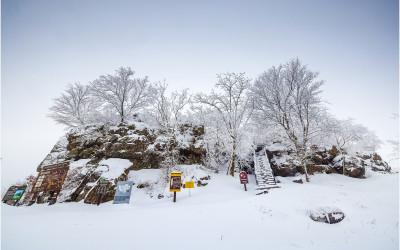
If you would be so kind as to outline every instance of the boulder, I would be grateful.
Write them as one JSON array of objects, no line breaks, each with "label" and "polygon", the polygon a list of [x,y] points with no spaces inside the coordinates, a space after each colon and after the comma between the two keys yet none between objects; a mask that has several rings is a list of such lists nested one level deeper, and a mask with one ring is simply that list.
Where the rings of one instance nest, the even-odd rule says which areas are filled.
[{"label": "boulder", "polygon": [[293,180],[294,184],[295,183],[303,184],[303,183],[302,179],[297,179],[299,180]]},{"label": "boulder", "polygon": [[308,211],[309,217],[313,220],[319,222],[323,222],[329,224],[333,224],[341,222],[345,217],[344,213],[339,209],[334,207],[320,207],[313,210]]}]

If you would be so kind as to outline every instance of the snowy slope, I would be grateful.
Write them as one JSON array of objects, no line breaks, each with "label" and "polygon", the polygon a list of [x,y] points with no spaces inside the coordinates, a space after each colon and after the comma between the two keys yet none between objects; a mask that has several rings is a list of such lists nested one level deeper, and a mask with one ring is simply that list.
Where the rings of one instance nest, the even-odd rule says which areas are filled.
[{"label": "snowy slope", "polygon": [[[354,179],[335,174],[322,174],[311,176],[311,183],[302,184],[292,183],[293,177],[279,177],[281,188],[272,190],[267,194],[257,196],[252,192],[245,192],[238,179],[222,174],[211,174],[208,186],[192,189],[190,198],[186,189],[177,194],[177,203],[173,203],[171,198],[158,199],[150,198],[145,189],[134,189],[130,205],[114,205],[110,202],[97,206],[81,203],[58,203],[52,206],[44,205],[13,207],[2,204],[2,249],[142,249],[350,249],[398,249],[399,239],[398,211],[399,207],[398,175],[370,172],[367,179]],[[307,215],[308,211],[320,207],[337,207],[347,215],[341,223],[331,225],[312,221]],[[157,170],[142,170],[130,174],[137,184],[148,181],[157,181]],[[250,176],[249,191],[255,188],[254,176]]]}]

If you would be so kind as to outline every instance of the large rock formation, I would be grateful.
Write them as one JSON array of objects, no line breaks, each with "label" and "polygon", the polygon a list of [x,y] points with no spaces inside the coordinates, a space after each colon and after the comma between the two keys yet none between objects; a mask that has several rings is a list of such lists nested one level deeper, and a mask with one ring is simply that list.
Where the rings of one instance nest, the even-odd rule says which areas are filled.
[{"label": "large rock formation", "polygon": [[[365,178],[365,169],[370,168],[374,171],[378,171],[386,173],[390,172],[391,169],[387,163],[383,161],[379,155],[375,153],[361,155],[357,153],[353,155],[344,154],[344,158],[335,146],[328,148],[313,146],[311,149],[311,155],[307,160],[307,170],[309,174],[320,173],[334,173],[343,174],[343,159],[345,164],[344,172],[346,176],[357,178]],[[280,176],[294,176],[299,173],[304,175],[304,170],[297,158],[294,150],[290,149],[288,146],[284,146],[278,143],[274,143],[265,147],[267,156],[270,162],[271,167],[275,175]]]},{"label": "large rock formation", "polygon": [[[101,178],[109,179],[112,183],[103,198],[102,202],[113,200],[117,182],[127,180],[130,170],[151,169],[158,169],[165,156],[166,147],[179,152],[178,159],[180,164],[201,164],[205,153],[202,147],[204,128],[200,126],[183,125],[180,129],[179,136],[175,137],[168,135],[165,131],[150,127],[143,123],[123,124],[117,126],[109,126],[105,125],[99,126],[94,125],[72,130],[59,140],[51,151],[37,168],[38,172],[44,166],[70,160],[70,168],[57,202],[78,202],[82,200],[86,203],[97,204],[96,185]],[[43,193],[38,196],[37,203],[43,203],[47,201],[48,193]],[[27,195],[24,200],[24,204],[28,202],[31,196]]]},{"label": "large rock formation", "polygon": [[[129,179],[129,175],[137,170],[160,168],[166,153],[172,150],[177,152],[179,164],[201,164],[206,153],[203,147],[204,128],[200,126],[185,125],[180,127],[178,135],[172,135],[160,129],[152,128],[146,124],[137,122],[133,124],[120,124],[119,126],[95,125],[72,130],[60,139],[38,167],[39,172],[41,167],[66,161],[70,161],[70,168],[62,189],[58,197],[58,202],[76,202],[83,201],[90,204],[96,204],[98,199],[97,190],[97,184],[100,179],[109,179],[111,183],[101,202],[113,200],[118,181],[125,181]],[[277,143],[263,147],[267,155],[275,175],[280,176],[293,176],[304,173],[294,151],[290,147]],[[335,147],[327,149],[314,146],[307,162],[307,169],[309,174],[320,173],[343,173],[343,157]],[[345,175],[356,178],[365,178],[365,172],[366,168],[382,172],[390,172],[390,168],[387,163],[383,161],[379,155],[374,154],[352,155],[345,154]],[[36,176],[29,176],[24,184],[28,184],[27,192],[22,203],[27,204],[31,199],[30,191],[36,179]],[[37,199],[37,203],[46,203],[50,193],[42,192]],[[206,185],[205,179],[195,179],[198,186]],[[156,185],[160,187],[165,187],[166,183],[161,183],[157,180],[150,185]],[[150,196],[163,197],[163,190]],[[146,186],[144,185],[137,185],[137,189]]]}]

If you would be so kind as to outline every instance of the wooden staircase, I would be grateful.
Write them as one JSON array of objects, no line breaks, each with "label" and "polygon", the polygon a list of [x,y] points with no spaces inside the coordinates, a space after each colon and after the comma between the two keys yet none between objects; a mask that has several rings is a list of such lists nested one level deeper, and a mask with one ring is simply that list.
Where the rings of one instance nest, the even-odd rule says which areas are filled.
[{"label": "wooden staircase", "polygon": [[259,152],[258,153],[254,152],[254,158],[255,174],[257,186],[255,189],[257,195],[262,194],[268,193],[268,189],[274,188],[278,188],[281,186],[278,186],[275,180],[275,178],[265,151],[263,150]]}]

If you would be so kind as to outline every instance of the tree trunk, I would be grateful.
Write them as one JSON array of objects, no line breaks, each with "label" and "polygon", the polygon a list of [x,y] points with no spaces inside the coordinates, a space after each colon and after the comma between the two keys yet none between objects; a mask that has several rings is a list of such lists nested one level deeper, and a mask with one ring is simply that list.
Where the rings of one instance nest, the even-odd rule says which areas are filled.
[{"label": "tree trunk", "polygon": [[301,150],[295,143],[296,148],[296,152],[297,156],[300,161],[302,166],[303,166],[305,174],[306,181],[309,182],[308,171],[307,173],[307,168],[305,160],[305,153],[303,151],[299,151]]},{"label": "tree trunk", "polygon": [[232,176],[234,176],[235,164],[235,159],[236,143],[234,138],[233,146],[232,161],[231,159],[230,174]]},{"label": "tree trunk", "polygon": [[233,176],[234,176],[235,162],[235,153],[233,153],[232,158],[231,166],[230,171],[230,175]]},{"label": "tree trunk", "polygon": [[303,168],[304,168],[306,181],[309,182],[310,181],[308,175],[306,162],[305,164],[304,160],[302,160]]},{"label": "tree trunk", "polygon": [[345,175],[345,157],[342,153],[343,163],[343,175]]},{"label": "tree trunk", "polygon": [[124,110],[123,103],[122,101],[121,108],[121,114],[120,112],[121,116],[121,123],[124,123]]}]

